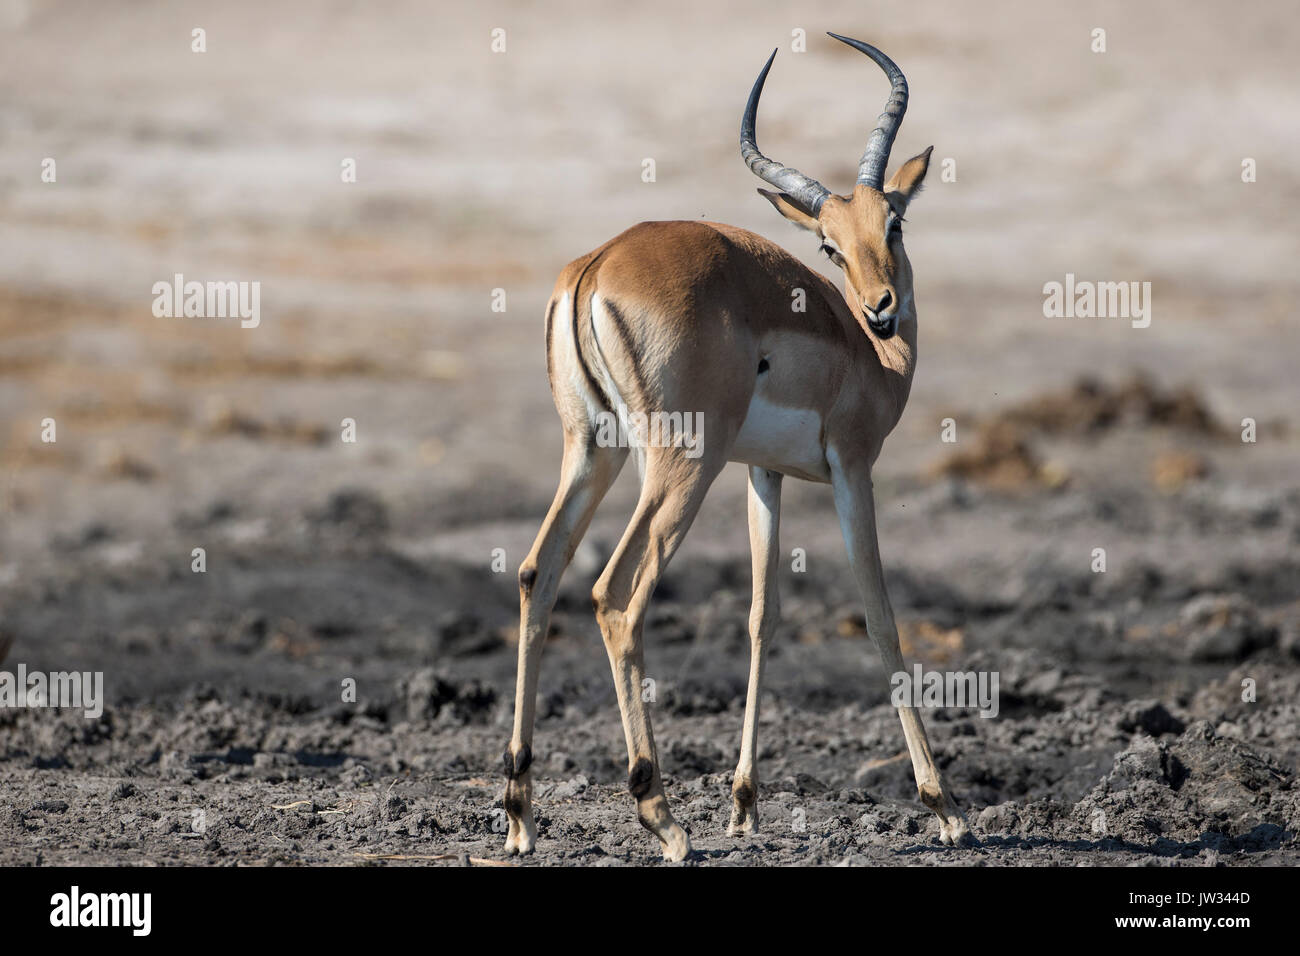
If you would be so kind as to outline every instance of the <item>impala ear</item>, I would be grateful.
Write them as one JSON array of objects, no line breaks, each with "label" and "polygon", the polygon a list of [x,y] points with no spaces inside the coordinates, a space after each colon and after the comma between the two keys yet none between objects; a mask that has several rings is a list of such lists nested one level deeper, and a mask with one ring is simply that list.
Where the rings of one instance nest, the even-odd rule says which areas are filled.
[{"label": "impala ear", "polygon": [[759,188],[757,191],[773,205],[779,213],[796,225],[816,234],[819,238],[823,236],[819,220],[794,204],[788,195]]},{"label": "impala ear", "polygon": [[883,190],[886,195],[893,193],[902,198],[905,207],[920,191],[926,175],[933,146],[930,146],[921,153],[905,162],[893,175]]}]

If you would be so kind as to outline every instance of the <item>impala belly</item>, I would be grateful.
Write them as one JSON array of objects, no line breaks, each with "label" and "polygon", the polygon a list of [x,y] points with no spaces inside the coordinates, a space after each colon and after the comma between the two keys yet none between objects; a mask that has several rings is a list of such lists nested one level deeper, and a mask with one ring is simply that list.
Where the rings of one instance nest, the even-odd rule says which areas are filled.
[{"label": "impala belly", "polygon": [[821,440],[822,423],[820,415],[814,410],[784,406],[772,402],[763,395],[761,385],[752,398],[743,424],[729,456],[730,460],[758,466],[807,480],[830,481],[830,471]]}]

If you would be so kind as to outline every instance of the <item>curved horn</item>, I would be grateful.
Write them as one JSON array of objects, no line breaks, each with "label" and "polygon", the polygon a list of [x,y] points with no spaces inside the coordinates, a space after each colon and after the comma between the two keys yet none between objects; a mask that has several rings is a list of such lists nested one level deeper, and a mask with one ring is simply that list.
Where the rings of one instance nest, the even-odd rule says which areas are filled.
[{"label": "curved horn", "polygon": [[908,98],[908,86],[905,76],[892,60],[877,48],[863,42],[829,32],[828,35],[864,53],[876,62],[891,80],[892,88],[885,109],[877,119],[877,124],[869,139],[867,147],[860,161],[857,182],[877,190],[882,188],[884,174],[896,133],[906,111]]},{"label": "curved horn", "polygon": [[777,51],[773,50],[751,91],[742,120],[741,131],[741,154],[748,167],[759,177],[788,195],[793,201],[814,216],[818,215],[829,191],[815,180],[793,169],[765,157],[758,149],[755,137],[755,128],[757,108],[764,84]]}]

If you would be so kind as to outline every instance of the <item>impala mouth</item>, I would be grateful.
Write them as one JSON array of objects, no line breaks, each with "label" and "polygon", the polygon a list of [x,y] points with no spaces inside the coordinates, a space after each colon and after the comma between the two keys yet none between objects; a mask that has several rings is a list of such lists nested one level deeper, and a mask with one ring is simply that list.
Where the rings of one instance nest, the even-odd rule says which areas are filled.
[{"label": "impala mouth", "polygon": [[880,339],[885,340],[891,338],[898,332],[899,318],[896,312],[895,314],[879,317],[868,314],[867,323],[872,332]]}]

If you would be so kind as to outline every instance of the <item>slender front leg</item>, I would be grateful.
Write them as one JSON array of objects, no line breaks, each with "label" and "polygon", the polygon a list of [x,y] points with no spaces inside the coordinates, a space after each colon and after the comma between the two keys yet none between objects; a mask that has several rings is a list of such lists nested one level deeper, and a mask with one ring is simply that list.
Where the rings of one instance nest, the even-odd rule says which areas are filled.
[{"label": "slender front leg", "polygon": [[[867,629],[881,656],[887,675],[906,671],[896,626],[885,587],[882,563],[880,559],[870,467],[840,461],[837,455],[831,453],[832,482],[837,510],[853,570],[865,602]],[[941,842],[952,845],[974,842],[964,818],[947,792],[935,763],[919,713],[912,705],[898,708],[921,801],[939,816]]]},{"label": "slender front leg", "polygon": [[752,600],[749,624],[751,655],[748,689],[739,760],[733,780],[733,807],[727,835],[738,836],[757,832],[757,726],[766,641],[779,618],[779,602],[777,576],[780,499],[782,474],[751,465],[749,473],[748,512],[752,567]]},{"label": "slender front leg", "polygon": [[585,438],[567,436],[559,488],[538,536],[520,569],[520,626],[514,727],[508,751],[504,755],[506,786],[503,800],[508,824],[506,848],[509,853],[530,853],[534,847],[537,833],[531,803],[531,780],[532,742],[540,658],[563,571],[567,567],[598,505],[620,471],[627,451],[600,447]]}]

